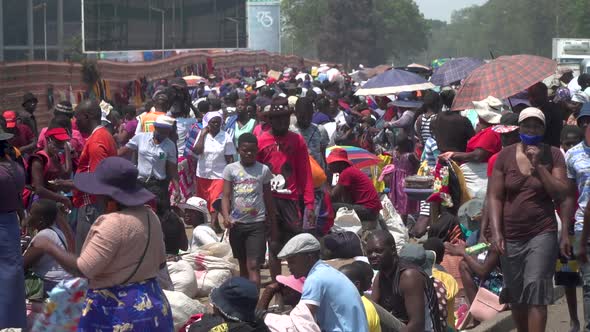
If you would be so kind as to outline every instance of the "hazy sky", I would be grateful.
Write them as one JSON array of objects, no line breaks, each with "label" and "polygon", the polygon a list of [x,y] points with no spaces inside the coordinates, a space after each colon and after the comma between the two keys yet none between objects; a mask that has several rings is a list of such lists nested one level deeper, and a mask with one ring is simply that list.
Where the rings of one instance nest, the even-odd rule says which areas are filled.
[{"label": "hazy sky", "polygon": [[426,19],[437,19],[446,21],[450,21],[450,18],[452,11],[473,5],[480,5],[486,2],[488,0],[415,0]]}]

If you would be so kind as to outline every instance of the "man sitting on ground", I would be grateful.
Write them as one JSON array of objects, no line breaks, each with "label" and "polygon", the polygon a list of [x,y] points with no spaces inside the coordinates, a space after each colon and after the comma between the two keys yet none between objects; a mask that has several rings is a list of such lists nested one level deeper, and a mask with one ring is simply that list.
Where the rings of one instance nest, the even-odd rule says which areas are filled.
[{"label": "man sitting on ground", "polygon": [[339,173],[338,183],[332,190],[331,195],[333,203],[333,207],[335,211],[342,207],[354,210],[362,221],[371,221],[376,223],[379,213],[382,207],[379,197],[376,190],[369,177],[351,163],[348,159],[347,152],[343,149],[337,148],[332,150],[327,159],[330,171],[334,173]]},{"label": "man sitting on ground", "polygon": [[421,268],[403,260],[398,256],[394,238],[388,231],[378,230],[369,234],[367,238],[366,253],[372,268],[379,271],[374,282],[372,292],[373,301],[387,310],[406,325],[406,331],[422,332],[427,331],[442,332],[443,328],[440,323],[438,311],[438,302],[432,281]]},{"label": "man sitting on ground", "polygon": [[302,233],[289,240],[278,255],[278,259],[286,259],[290,271],[295,278],[306,277],[303,287],[301,302],[306,304],[310,311],[316,318],[318,324],[322,331],[349,331],[368,332],[368,325],[363,304],[358,291],[345,275],[320,260],[320,243],[312,234]]}]

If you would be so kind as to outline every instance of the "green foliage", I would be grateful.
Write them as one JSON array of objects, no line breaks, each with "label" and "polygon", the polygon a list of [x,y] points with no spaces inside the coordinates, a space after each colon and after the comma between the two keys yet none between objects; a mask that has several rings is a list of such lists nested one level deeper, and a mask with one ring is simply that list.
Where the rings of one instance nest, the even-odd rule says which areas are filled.
[{"label": "green foliage", "polygon": [[470,7],[454,12],[451,18],[451,23],[432,30],[429,42],[428,53],[431,58],[467,56],[490,58],[490,52],[495,56],[513,54],[532,54],[550,57],[552,45],[551,40],[556,37],[569,38],[590,38],[590,0],[490,0],[483,5]]},{"label": "green foliage", "polygon": [[74,62],[81,62],[87,57],[82,51],[82,38],[81,34],[77,34],[66,41],[65,57],[67,61]]},{"label": "green foliage", "polygon": [[394,62],[401,64],[411,62],[411,57],[427,49],[428,23],[424,18],[413,0],[282,0],[282,10],[284,21],[284,34],[286,35],[287,45],[283,44],[283,50],[305,56],[317,57],[326,61],[341,63],[350,68],[362,64],[371,66]]},{"label": "green foliage", "polygon": [[89,88],[93,86],[100,78],[100,74],[95,60],[88,59],[84,59],[81,61],[82,69],[81,67],[82,76],[82,80]]}]

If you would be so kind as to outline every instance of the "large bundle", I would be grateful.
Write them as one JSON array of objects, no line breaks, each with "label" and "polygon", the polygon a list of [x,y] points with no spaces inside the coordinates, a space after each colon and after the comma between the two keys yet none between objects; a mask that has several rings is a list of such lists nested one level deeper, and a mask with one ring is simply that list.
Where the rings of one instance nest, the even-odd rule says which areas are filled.
[{"label": "large bundle", "polygon": [[196,280],[198,286],[196,297],[202,297],[209,296],[212,289],[217,287],[230,278],[237,269],[236,265],[233,258],[231,248],[228,243],[213,243],[201,247],[196,251],[183,256],[183,260],[189,263],[193,268],[195,272]]},{"label": "large bundle", "polygon": [[170,304],[174,325],[174,330],[177,331],[185,324],[192,315],[206,312],[206,307],[197,300],[192,299],[181,292],[175,291],[168,291],[164,290],[164,293]]},{"label": "large bundle", "polygon": [[194,270],[192,265],[185,261],[181,260],[177,262],[168,262],[167,265],[170,277],[175,291],[183,293],[188,297],[193,298],[197,296],[198,288],[197,282]]}]

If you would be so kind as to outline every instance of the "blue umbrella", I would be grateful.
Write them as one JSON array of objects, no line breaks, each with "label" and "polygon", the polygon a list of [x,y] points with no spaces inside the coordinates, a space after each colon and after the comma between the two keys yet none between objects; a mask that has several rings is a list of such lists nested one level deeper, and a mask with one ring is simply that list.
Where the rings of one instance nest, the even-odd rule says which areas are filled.
[{"label": "blue umbrella", "polygon": [[392,69],[372,78],[363,85],[356,93],[356,95],[363,96],[383,96],[405,92],[432,89],[434,85],[418,75],[404,70]]},{"label": "blue umbrella", "polygon": [[466,57],[460,58],[451,59],[435,70],[431,78],[432,83],[438,86],[447,86],[454,82],[460,81],[464,79],[474,70],[484,64],[484,61],[474,58],[469,58]]}]

